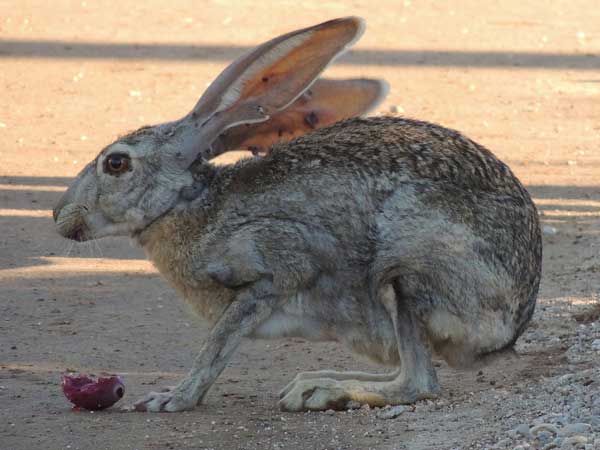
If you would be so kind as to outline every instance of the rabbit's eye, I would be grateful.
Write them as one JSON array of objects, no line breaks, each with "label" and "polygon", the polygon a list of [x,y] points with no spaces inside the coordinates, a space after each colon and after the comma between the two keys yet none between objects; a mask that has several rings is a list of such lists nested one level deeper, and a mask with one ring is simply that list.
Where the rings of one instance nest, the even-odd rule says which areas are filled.
[{"label": "rabbit's eye", "polygon": [[104,167],[104,171],[112,175],[119,175],[131,169],[130,158],[127,154],[113,153],[115,154],[108,155],[105,160]]}]

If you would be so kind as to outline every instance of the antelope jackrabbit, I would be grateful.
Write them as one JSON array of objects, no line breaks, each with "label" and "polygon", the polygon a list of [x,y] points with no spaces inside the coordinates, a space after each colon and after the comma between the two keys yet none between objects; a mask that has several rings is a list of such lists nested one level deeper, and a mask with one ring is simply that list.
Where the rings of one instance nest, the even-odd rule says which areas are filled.
[{"label": "antelope jackrabbit", "polygon": [[[342,18],[288,34],[264,44],[232,64],[217,78],[190,113],[178,121],[137,130],[103,149],[95,160],[83,170],[53,212],[60,234],[81,241],[111,235],[129,235],[139,243],[162,274],[213,327],[189,374],[172,391],[149,394],[134,405],[141,411],[178,411],[192,408],[201,401],[244,337],[269,338],[294,336],[314,340],[334,340],[397,370],[387,374],[320,372],[299,374],[281,393],[280,408],[291,411],[342,408],[350,401],[378,405],[408,403],[438,394],[439,388],[430,353],[434,351],[453,365],[464,366],[490,353],[510,348],[525,328],[533,313],[541,272],[541,240],[537,213],[529,195],[507,166],[486,149],[457,132],[425,122],[389,117],[366,119],[352,118],[302,136],[306,131],[365,111],[379,100],[385,86],[373,80],[322,81],[312,84],[329,62],[359,37],[363,25],[359,18]],[[216,167],[207,160],[218,154],[241,146],[265,153],[230,166]],[[292,136],[300,136],[288,142],[276,142]]]}]

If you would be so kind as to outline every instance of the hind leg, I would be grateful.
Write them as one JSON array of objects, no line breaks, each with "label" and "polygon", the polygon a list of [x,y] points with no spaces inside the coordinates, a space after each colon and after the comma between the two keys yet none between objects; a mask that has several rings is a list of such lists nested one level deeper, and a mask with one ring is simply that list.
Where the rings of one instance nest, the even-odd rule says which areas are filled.
[{"label": "hind leg", "polygon": [[439,392],[439,386],[429,351],[426,344],[422,327],[408,306],[391,286],[385,286],[380,298],[393,320],[401,366],[393,379],[373,380],[322,378],[299,380],[293,386],[279,402],[282,410],[291,411],[333,409],[344,409],[350,401],[377,406],[412,403],[420,399],[436,397]]}]

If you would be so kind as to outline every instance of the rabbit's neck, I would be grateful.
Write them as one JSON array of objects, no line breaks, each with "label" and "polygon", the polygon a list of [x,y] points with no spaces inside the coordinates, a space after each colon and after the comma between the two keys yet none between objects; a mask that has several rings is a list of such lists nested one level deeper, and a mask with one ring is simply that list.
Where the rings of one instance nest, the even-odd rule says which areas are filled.
[{"label": "rabbit's neck", "polygon": [[191,250],[202,240],[206,237],[206,225],[207,219],[202,210],[191,207],[187,209],[176,209],[152,225],[151,229],[147,230],[142,244],[148,258],[163,276],[179,293],[199,316],[212,325],[218,320],[224,309],[232,300],[231,291],[220,286],[210,279],[198,278],[197,268],[203,266],[204,251],[199,254]]},{"label": "rabbit's neck", "polygon": [[[138,238],[138,243],[144,250],[148,258],[165,278],[189,301],[195,304],[197,309],[202,310],[201,315],[210,321],[212,316],[218,312],[219,308],[214,311],[207,307],[197,307],[199,292],[199,287],[194,268],[203,265],[201,260],[209,255],[207,251],[193,252],[192,249],[203,245],[215,234],[215,226],[214,222],[223,204],[224,192],[230,181],[229,170],[219,168],[212,173],[205,188],[193,199],[181,198],[179,203],[163,216],[159,218],[141,233]],[[203,285],[210,285],[207,280],[203,280]],[[219,294],[212,293],[207,299]]]},{"label": "rabbit's neck", "polygon": [[219,207],[214,195],[220,190],[217,185],[222,183],[221,177],[214,176],[218,171],[213,170],[201,180],[200,176],[195,177],[204,187],[195,191],[191,196],[181,193],[178,203],[139,234],[136,241],[144,250],[148,258],[167,279],[180,291],[186,291],[185,282],[192,279],[190,273],[183,273],[191,268],[191,257],[190,250],[194,243],[201,240],[209,228],[210,217]]},{"label": "rabbit's neck", "polygon": [[188,264],[189,250],[193,240],[201,233],[203,220],[201,214],[191,214],[188,210],[180,208],[174,208],[171,212],[160,218],[141,234],[138,241],[144,250],[149,260],[154,264],[161,274],[167,278],[178,290],[185,291],[185,280],[189,278],[189,274],[185,273]]}]

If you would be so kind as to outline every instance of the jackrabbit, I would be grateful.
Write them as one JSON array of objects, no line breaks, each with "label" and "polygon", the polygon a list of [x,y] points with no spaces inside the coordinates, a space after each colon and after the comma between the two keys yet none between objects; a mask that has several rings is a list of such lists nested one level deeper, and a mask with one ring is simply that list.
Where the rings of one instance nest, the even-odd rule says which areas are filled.
[{"label": "jackrabbit", "polygon": [[[299,374],[281,393],[280,407],[286,411],[340,409],[352,401],[376,406],[407,403],[438,395],[439,387],[430,352],[435,352],[454,366],[467,366],[487,355],[511,348],[530,320],[535,306],[541,271],[541,241],[537,211],[528,193],[508,168],[489,151],[459,133],[433,124],[400,118],[353,118],[301,135],[323,124],[360,113],[379,100],[384,86],[376,81],[318,82],[311,96],[307,90],[325,67],[362,33],[362,20],[350,17],[327,22],[282,36],[264,44],[232,64],[214,82],[189,114],[178,121],[138,130],[107,146],[80,174],[53,211],[58,230],[65,237],[81,241],[111,235],[130,235],[140,244],[157,269],[213,327],[189,374],[171,391],[148,394],[134,405],[140,411],[180,411],[196,407],[223,369],[243,337],[262,338],[291,337],[337,341],[374,360],[398,369],[388,374],[324,371]],[[212,156],[239,147],[250,147],[264,154],[221,168],[208,162]],[[343,96],[336,107],[327,102]],[[286,143],[286,136],[300,136]]]}]

